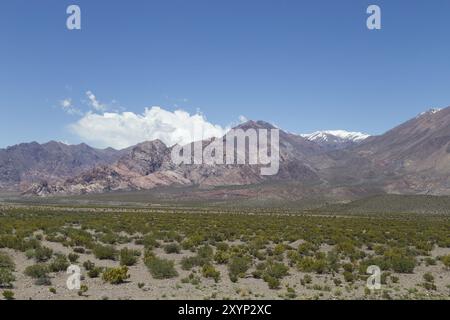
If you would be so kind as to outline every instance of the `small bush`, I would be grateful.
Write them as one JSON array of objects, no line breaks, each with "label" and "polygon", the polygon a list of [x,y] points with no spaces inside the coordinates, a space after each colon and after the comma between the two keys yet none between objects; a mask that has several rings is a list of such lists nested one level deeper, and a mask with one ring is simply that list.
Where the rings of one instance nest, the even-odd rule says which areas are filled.
[{"label": "small bush", "polygon": [[427,282],[431,283],[434,282],[434,276],[430,273],[428,272],[423,275],[423,279]]},{"label": "small bush", "polygon": [[3,294],[4,299],[9,300],[14,300],[14,292],[8,290],[4,290],[6,291],[3,291],[2,296]]},{"label": "small bush", "polygon": [[76,263],[78,261],[79,257],[79,255],[74,253],[69,253],[68,258],[71,263]]},{"label": "small bush", "polygon": [[0,288],[11,288],[12,286],[12,284],[15,280],[15,278],[11,270],[7,268],[0,268]]},{"label": "small bush", "polygon": [[441,259],[442,262],[447,269],[450,269],[450,255],[444,255],[446,256],[442,256]]},{"label": "small bush", "polygon": [[45,262],[49,260],[52,256],[53,252],[52,249],[45,247],[39,247],[35,249],[34,256],[36,262]]},{"label": "small bush", "polygon": [[68,261],[66,256],[62,254],[57,254],[50,263],[48,267],[48,269],[52,272],[57,272],[66,271],[70,264]]},{"label": "small bush", "polygon": [[120,284],[130,277],[128,274],[128,267],[126,266],[120,266],[122,267],[114,268],[110,268],[106,269],[102,276],[102,279],[106,282],[108,282],[112,284]]},{"label": "small bush", "polygon": [[230,256],[230,254],[226,251],[218,250],[214,256],[214,261],[219,264],[227,264],[229,260]]},{"label": "small bush", "polygon": [[229,261],[228,266],[229,273],[230,279],[231,281],[236,282],[238,278],[240,278],[244,277],[247,270],[249,269],[251,260],[247,257],[243,257],[235,256]]},{"label": "small bush", "polygon": [[95,265],[92,261],[88,260],[83,263],[83,267],[88,271],[93,269],[94,267],[95,269]]},{"label": "small bush", "polygon": [[117,251],[113,246],[109,246],[97,245],[96,247],[95,245],[93,252],[96,258],[102,260],[116,260],[118,252]]},{"label": "small bush", "polygon": [[215,269],[211,264],[205,264],[202,268],[202,275],[206,278],[213,278],[216,283],[219,281],[220,277],[220,272]]},{"label": "small bush", "polygon": [[48,265],[40,264],[36,264],[27,267],[24,272],[24,274],[32,278],[36,279],[43,278],[47,277],[49,270],[47,266]]},{"label": "small bush", "polygon": [[178,276],[178,272],[175,269],[173,261],[158,258],[152,254],[148,254],[145,258],[145,263],[150,272],[155,279],[165,279],[172,278]]},{"label": "small bush", "polygon": [[344,271],[343,275],[346,282],[352,283],[353,282],[355,278],[353,274],[353,273],[346,271]]},{"label": "small bush", "polygon": [[88,290],[88,286],[86,285],[81,285],[80,288],[79,292],[78,290],[78,295],[81,296],[83,296]]},{"label": "small bush", "polygon": [[164,246],[164,251],[168,254],[172,254],[174,253],[179,254],[181,249],[179,245],[175,243],[171,243]]},{"label": "small bush", "polygon": [[98,278],[100,274],[103,270],[103,268],[99,267],[93,267],[92,269],[88,270],[88,273],[87,273],[90,278]]},{"label": "small bush", "polygon": [[15,269],[15,265],[11,257],[5,253],[1,252],[0,253],[0,269],[3,268],[10,269],[8,270],[13,270]]},{"label": "small bush", "polygon": [[80,254],[84,254],[86,252],[85,248],[81,247],[75,247],[73,250],[74,252]]},{"label": "small bush", "polygon": [[270,289],[278,289],[280,285],[280,280],[267,274],[268,275],[265,275],[263,279],[268,285]]},{"label": "small bush", "polygon": [[137,262],[137,256],[140,255],[140,252],[135,250],[131,250],[127,248],[125,248],[120,251],[120,265],[127,266],[132,266],[136,264]]}]

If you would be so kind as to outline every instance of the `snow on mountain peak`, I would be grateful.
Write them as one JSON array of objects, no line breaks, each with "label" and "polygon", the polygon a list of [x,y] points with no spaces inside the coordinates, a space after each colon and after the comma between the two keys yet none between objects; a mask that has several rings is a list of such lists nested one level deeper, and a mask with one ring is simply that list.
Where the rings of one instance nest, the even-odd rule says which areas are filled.
[{"label": "snow on mountain peak", "polygon": [[419,114],[418,117],[425,115],[432,115],[437,113],[443,109],[440,108],[432,108],[428,110]]},{"label": "snow on mountain peak", "polygon": [[368,138],[370,135],[359,132],[351,132],[343,130],[327,130],[323,131],[317,131],[310,134],[302,134],[301,136],[308,140],[318,142],[337,143],[360,142]]}]

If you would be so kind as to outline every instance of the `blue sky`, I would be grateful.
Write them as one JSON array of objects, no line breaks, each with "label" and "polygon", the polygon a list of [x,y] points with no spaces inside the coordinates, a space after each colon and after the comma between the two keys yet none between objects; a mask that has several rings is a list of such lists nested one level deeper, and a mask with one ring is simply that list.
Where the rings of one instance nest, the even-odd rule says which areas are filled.
[{"label": "blue sky", "polygon": [[[446,0],[420,1],[372,1],[228,0],[165,0],[158,1],[130,0],[89,0],[42,0],[38,1],[4,0],[0,5],[0,147],[22,142],[58,140],[76,143],[87,139],[72,127],[90,110],[101,117],[104,111],[120,114],[125,111],[141,115],[146,107],[159,106],[168,111],[181,109],[193,114],[200,110],[210,123],[224,127],[236,122],[241,114],[249,119],[266,120],[292,132],[305,133],[321,129],[341,129],[379,134],[429,108],[450,106],[450,22],[450,2]],[[66,27],[66,7],[71,4],[80,5],[82,12],[82,31],[69,31]],[[366,9],[370,3],[380,5],[382,12],[382,30],[371,31],[366,28]],[[106,110],[95,110],[87,92],[95,94],[95,101]],[[67,99],[76,114],[70,114],[60,104]],[[105,144],[88,141],[101,147]]]}]

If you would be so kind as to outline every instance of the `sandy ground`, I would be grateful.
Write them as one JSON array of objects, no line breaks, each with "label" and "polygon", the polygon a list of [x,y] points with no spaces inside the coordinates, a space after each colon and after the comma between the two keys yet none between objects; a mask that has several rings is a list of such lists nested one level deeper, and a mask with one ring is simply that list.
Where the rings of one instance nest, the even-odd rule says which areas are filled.
[{"label": "sandy ground", "polygon": [[[395,274],[399,279],[398,283],[393,283],[389,280],[383,285],[381,290],[370,295],[365,294],[365,282],[359,281],[352,284],[346,283],[341,275],[334,275],[343,282],[340,286],[336,286],[333,281],[333,276],[329,274],[321,275],[311,273],[312,284],[301,285],[301,281],[305,274],[291,267],[289,275],[282,280],[280,289],[276,290],[269,289],[267,284],[261,279],[254,279],[250,273],[255,269],[250,269],[246,278],[241,279],[236,283],[230,282],[226,265],[215,266],[221,272],[221,279],[217,284],[211,279],[207,279],[198,274],[202,282],[195,286],[189,283],[182,283],[181,279],[186,277],[192,272],[181,269],[180,262],[183,257],[195,255],[191,251],[183,251],[179,254],[166,254],[162,248],[153,250],[157,256],[175,261],[176,268],[179,274],[177,278],[162,280],[153,279],[141,257],[137,265],[128,268],[130,277],[126,283],[115,285],[104,283],[101,277],[94,279],[89,278],[82,266],[83,262],[90,260],[98,266],[107,267],[119,266],[119,261],[103,260],[98,260],[91,254],[80,254],[79,264],[84,278],[81,283],[88,286],[88,290],[83,296],[79,296],[77,290],[69,290],[66,285],[68,275],[64,272],[51,274],[51,286],[38,286],[34,284],[34,280],[24,274],[25,268],[36,263],[32,260],[27,259],[23,253],[7,249],[0,250],[9,254],[14,260],[16,264],[14,291],[16,299],[50,300],[71,299],[83,300],[88,299],[140,299],[246,299],[372,299],[387,298],[386,292],[392,299],[450,299],[450,271],[446,270],[439,261],[436,266],[427,266],[423,263],[415,269],[414,274]],[[423,276],[427,271],[434,275],[437,290],[427,291],[420,284],[424,283]],[[42,241],[43,245],[52,248],[54,252],[69,254],[72,250],[58,243]],[[433,257],[450,253],[450,249],[436,248],[432,253]],[[136,249],[143,251],[143,246],[131,244],[117,246],[118,249],[125,247]],[[287,286],[291,287],[295,293],[288,296]],[[323,246],[320,251],[328,251],[333,247]],[[50,292],[50,288],[56,288],[56,294]],[[137,287],[139,282],[145,285],[141,288]]]}]

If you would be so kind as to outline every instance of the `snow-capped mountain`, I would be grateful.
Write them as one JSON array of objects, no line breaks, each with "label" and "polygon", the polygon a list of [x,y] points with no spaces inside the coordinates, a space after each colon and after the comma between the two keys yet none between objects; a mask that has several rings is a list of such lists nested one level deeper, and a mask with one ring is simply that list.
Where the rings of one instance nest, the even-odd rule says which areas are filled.
[{"label": "snow-capped mountain", "polygon": [[367,139],[370,135],[364,133],[358,132],[351,132],[343,130],[328,130],[324,131],[317,131],[310,134],[302,134],[301,136],[307,139],[307,140],[315,142],[326,148],[331,149],[338,149],[357,144]]}]

